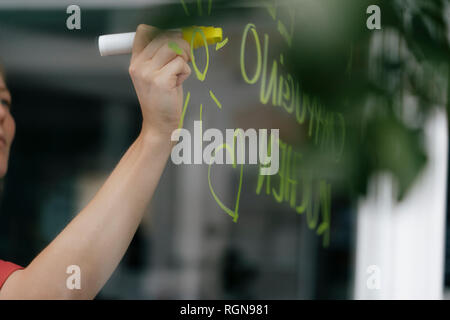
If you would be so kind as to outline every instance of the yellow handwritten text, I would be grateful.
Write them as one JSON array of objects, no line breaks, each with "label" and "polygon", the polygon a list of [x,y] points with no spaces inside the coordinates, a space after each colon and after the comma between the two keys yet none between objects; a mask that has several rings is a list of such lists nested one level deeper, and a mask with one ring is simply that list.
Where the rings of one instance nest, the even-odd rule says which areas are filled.
[{"label": "yellow handwritten text", "polygon": [[[250,23],[245,28],[242,39],[240,59],[242,76],[245,82],[252,85],[260,81],[260,102],[263,104],[268,104],[270,100],[273,107],[281,107],[290,114],[295,114],[296,122],[302,126],[307,118],[309,121],[308,136],[314,139],[314,143],[323,149],[327,149],[331,148],[336,162],[340,159],[344,150],[345,142],[345,121],[342,113],[331,112],[325,109],[323,105],[315,98],[311,97],[300,89],[300,83],[289,73],[283,73],[277,60],[272,60],[270,72],[268,71],[269,37],[266,33],[264,36],[264,46],[262,51],[258,33],[254,24]],[[245,57],[245,50],[250,30],[255,42],[256,54],[256,70],[250,79],[247,71]]]},{"label": "yellow handwritten text", "polygon": [[330,241],[331,203],[331,185],[322,179],[317,182],[313,180],[312,175],[299,169],[299,164],[302,157],[301,153],[296,151],[288,144],[280,140],[279,142],[280,150],[280,169],[277,176],[259,175],[256,190],[256,194],[260,195],[265,188],[265,195],[272,195],[276,202],[281,203],[285,202],[300,215],[306,213],[306,219],[308,227],[313,230],[314,229],[319,236],[323,236],[323,246],[328,248]]}]

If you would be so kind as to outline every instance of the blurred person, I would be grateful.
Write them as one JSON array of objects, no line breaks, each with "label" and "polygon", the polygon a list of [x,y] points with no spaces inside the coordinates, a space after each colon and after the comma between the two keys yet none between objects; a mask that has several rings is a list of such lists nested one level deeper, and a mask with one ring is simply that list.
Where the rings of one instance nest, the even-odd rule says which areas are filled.
[{"label": "blurred person", "polygon": [[[142,127],[140,133],[101,188],[90,202],[44,250],[25,268],[0,260],[0,299],[93,299],[106,283],[124,255],[141,221],[161,176],[173,146],[170,135],[178,126],[182,112],[183,94],[182,83],[192,74],[188,64],[190,60],[190,47],[179,32],[159,32],[156,28],[141,24],[137,29],[129,70],[140,105],[143,117]],[[15,134],[15,121],[10,112],[11,96],[2,73],[0,80],[0,177],[4,177],[7,171],[10,148]],[[69,290],[66,286],[67,278],[71,275],[66,273],[67,268],[72,265],[79,266],[81,271],[81,290]],[[168,46],[173,40],[182,50],[182,54],[178,54]]]}]

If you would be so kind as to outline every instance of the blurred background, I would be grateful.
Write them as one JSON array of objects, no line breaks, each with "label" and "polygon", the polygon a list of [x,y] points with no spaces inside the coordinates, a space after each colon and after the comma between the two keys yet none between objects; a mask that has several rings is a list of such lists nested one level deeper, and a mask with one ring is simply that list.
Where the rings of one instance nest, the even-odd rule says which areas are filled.
[{"label": "blurred background", "polygon": [[[97,299],[354,299],[445,298],[450,281],[450,239],[447,235],[448,128],[447,130],[449,1],[439,1],[427,7],[423,1],[405,1],[397,8],[398,1],[343,1],[338,4],[325,1],[211,1],[211,13],[207,11],[210,1],[104,0],[69,2],[58,0],[0,1],[0,53],[13,99],[12,112],[18,127],[3,190],[0,218],[0,258],[26,266],[73,218],[90,201],[140,131],[141,116],[138,103],[128,72],[129,56],[100,57],[97,45],[98,35],[134,31],[140,22],[165,28],[192,24],[221,26],[229,41],[221,50],[209,46],[209,65],[204,82],[193,74],[183,88],[190,95],[183,126],[192,130],[194,121],[202,119],[204,128],[280,128],[280,138],[303,156],[293,164],[298,206],[306,203],[307,211],[298,213],[289,201],[277,201],[273,190],[266,194],[267,180],[259,192],[258,166],[245,165],[242,174],[231,166],[212,166],[212,188],[226,206],[234,210],[240,180],[239,220],[235,222],[215,201],[208,183],[208,165],[174,165],[170,159],[147,213],[122,262]],[[300,84],[302,106],[323,104],[323,111],[342,115],[345,120],[345,142],[339,162],[328,148],[319,147],[310,132],[321,121],[308,116],[302,125],[284,108],[260,102],[260,81],[253,85],[244,82],[240,61],[243,33],[248,23],[254,24],[262,47],[269,41],[267,73],[272,71],[272,61],[277,61],[280,75],[291,74]],[[319,212],[321,223],[324,211],[319,185],[322,180],[331,186],[329,238],[310,225]],[[366,7],[375,3],[381,8],[382,30],[368,30]],[[257,64],[254,36],[249,33],[245,55],[247,73],[253,76]],[[81,7],[81,30],[68,30],[66,8],[73,3]],[[201,71],[206,66],[207,52],[201,48],[194,53]],[[293,40],[290,46],[279,24],[284,25]],[[271,177],[274,190],[286,177]],[[222,109],[211,99],[210,90],[219,99]],[[415,29],[417,15],[421,31],[425,25],[426,35]]]}]

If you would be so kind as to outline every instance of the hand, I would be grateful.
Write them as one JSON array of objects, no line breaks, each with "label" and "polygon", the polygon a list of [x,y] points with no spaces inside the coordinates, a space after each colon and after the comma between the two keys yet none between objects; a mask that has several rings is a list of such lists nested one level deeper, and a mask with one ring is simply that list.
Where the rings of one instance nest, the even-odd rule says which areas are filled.
[{"label": "hand", "polygon": [[[161,32],[156,28],[146,25],[139,25],[134,42],[131,61],[129,70],[141,107],[143,118],[142,131],[156,134],[171,135],[173,130],[177,129],[181,117],[183,105],[183,92],[182,83],[191,75],[191,70],[188,64],[190,60],[190,44],[182,38],[181,32]],[[182,54],[178,55],[168,44],[174,41],[182,50]]]}]

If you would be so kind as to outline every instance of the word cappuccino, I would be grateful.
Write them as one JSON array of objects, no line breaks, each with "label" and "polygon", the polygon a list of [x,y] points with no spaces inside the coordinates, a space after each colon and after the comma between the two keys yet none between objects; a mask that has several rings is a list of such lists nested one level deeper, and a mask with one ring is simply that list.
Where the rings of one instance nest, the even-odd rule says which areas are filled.
[{"label": "word cappuccino", "polygon": [[[234,165],[239,164],[260,164],[260,175],[274,175],[278,173],[279,169],[279,129],[270,129],[270,146],[268,146],[268,129],[262,129],[257,130],[253,129],[225,129],[225,144],[223,134],[219,129],[211,128],[203,132],[202,127],[202,121],[194,121],[194,131],[193,136],[188,129],[180,128],[176,130],[172,133],[171,140],[179,142],[172,150],[171,157],[173,163],[177,165],[184,164],[230,164]],[[246,141],[248,141],[248,157],[246,155]],[[204,142],[208,143],[204,146]]]}]

